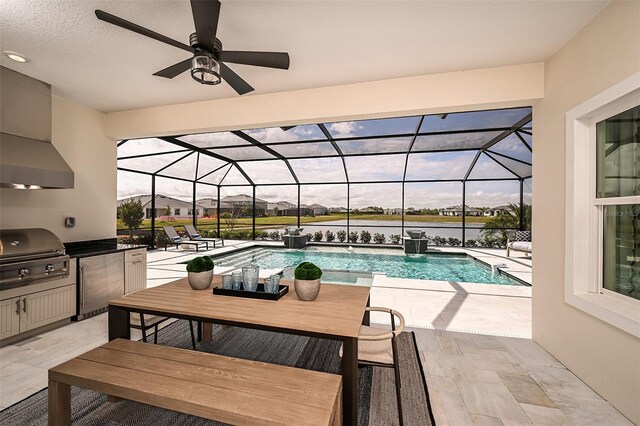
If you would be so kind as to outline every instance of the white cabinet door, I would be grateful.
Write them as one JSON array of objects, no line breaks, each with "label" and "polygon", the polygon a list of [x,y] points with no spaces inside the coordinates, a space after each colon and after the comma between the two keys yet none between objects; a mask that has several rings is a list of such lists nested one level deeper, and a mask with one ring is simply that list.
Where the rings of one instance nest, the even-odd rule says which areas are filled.
[{"label": "white cabinet door", "polygon": [[146,263],[146,249],[137,249],[133,250],[129,250],[125,251],[125,294],[127,294],[147,288],[146,287],[147,274]]},{"label": "white cabinet door", "polygon": [[146,288],[146,263],[143,259],[125,263],[125,295]]},{"label": "white cabinet door", "polygon": [[17,297],[16,298],[8,299],[0,301],[0,340],[14,335],[20,333],[20,322],[21,298]]},{"label": "white cabinet door", "polygon": [[59,320],[66,319],[74,315],[76,308],[76,296],[75,285],[72,285],[27,295],[23,297],[23,306],[21,310],[21,327],[22,331],[31,330]]}]

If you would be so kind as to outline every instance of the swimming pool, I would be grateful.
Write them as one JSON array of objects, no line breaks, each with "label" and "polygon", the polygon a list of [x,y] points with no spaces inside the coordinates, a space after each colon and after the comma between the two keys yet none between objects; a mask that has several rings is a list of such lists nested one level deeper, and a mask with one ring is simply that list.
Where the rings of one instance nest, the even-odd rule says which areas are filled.
[{"label": "swimming pool", "polygon": [[[313,262],[324,270],[363,272],[381,272],[390,277],[492,284],[505,285],[523,285],[522,283],[502,273],[492,273],[491,268],[465,255],[444,254],[406,255],[399,250],[397,254],[385,252],[376,254],[374,249],[367,253],[351,252],[346,249],[330,250],[319,247],[309,247],[299,250],[260,247],[214,258],[214,263],[221,267],[240,267],[246,264],[255,263],[262,268],[285,268],[285,276],[291,273],[291,269],[303,261]],[[348,274],[341,279],[355,282],[359,274]],[[329,280],[340,280],[340,277]]]}]

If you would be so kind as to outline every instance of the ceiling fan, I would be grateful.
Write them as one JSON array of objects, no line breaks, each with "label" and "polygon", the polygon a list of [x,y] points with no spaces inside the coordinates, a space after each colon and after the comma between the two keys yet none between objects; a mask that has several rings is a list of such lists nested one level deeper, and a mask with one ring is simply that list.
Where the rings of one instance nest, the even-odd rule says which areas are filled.
[{"label": "ceiling fan", "polygon": [[227,66],[225,62],[281,69],[288,69],[290,61],[288,53],[274,52],[228,51],[222,50],[222,43],[216,36],[221,4],[219,0],[191,0],[191,7],[196,31],[190,35],[188,45],[175,40],[101,10],[94,10],[98,19],[176,47],[192,53],[193,57],[177,63],[153,74],[170,79],[190,69],[192,78],[203,84],[212,85],[219,84],[222,78],[240,95],[250,92],[254,90],[250,85]]}]

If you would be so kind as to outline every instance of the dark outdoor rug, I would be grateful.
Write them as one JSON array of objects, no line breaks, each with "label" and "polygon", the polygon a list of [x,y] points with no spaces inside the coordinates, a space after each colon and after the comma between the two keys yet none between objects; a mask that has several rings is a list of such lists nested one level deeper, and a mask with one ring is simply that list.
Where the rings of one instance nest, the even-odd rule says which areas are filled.
[{"label": "dark outdoor rug", "polygon": [[[200,351],[253,360],[339,374],[341,369],[341,359],[338,354],[340,343],[336,341],[232,327],[215,326],[213,338],[210,342],[199,342],[196,348]],[[139,425],[168,426],[181,425],[198,426],[223,424],[131,401],[122,400],[114,403],[107,402],[106,395],[89,390],[72,387],[72,425]],[[359,369],[359,404],[358,411],[359,425],[399,425],[393,369],[378,367],[364,367]],[[415,339],[413,332],[404,332],[398,338],[398,348],[402,387],[402,402],[405,425],[430,425],[434,424]],[[0,413],[0,425],[47,425],[47,388],[39,392],[7,408]],[[158,344],[191,349],[191,343],[188,322],[180,320],[160,330],[158,334]]]}]

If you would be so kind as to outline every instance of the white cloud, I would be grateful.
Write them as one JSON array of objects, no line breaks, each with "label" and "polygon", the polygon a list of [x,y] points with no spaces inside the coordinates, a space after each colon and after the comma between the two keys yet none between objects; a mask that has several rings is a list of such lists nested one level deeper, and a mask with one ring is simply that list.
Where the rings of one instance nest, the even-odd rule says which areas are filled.
[{"label": "white cloud", "polygon": [[355,136],[355,131],[362,127],[356,123],[352,121],[344,122],[333,123],[329,125],[329,129],[332,131],[333,136],[338,138],[349,137]]}]

